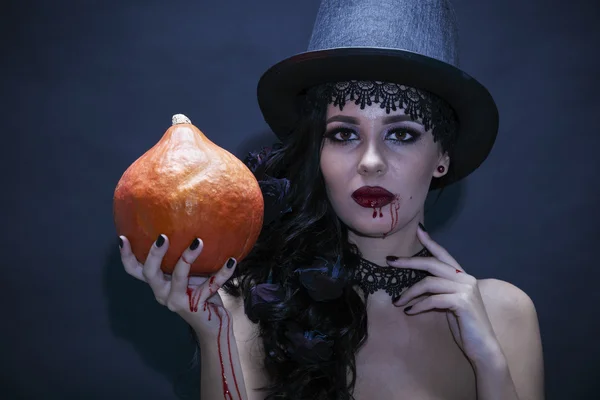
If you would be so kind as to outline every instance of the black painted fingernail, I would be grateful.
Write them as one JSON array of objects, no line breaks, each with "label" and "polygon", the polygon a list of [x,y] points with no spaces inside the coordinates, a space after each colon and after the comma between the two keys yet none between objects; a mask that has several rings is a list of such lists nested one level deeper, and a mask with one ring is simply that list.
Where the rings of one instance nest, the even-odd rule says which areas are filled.
[{"label": "black painted fingernail", "polygon": [[122,238],[120,236],[119,238],[119,247],[122,248],[123,248],[123,243],[124,243]]},{"label": "black painted fingernail", "polygon": [[407,307],[404,309],[404,311],[405,313],[411,310],[412,309],[412,305]]},{"label": "black painted fingernail", "polygon": [[387,256],[386,259],[388,261],[397,261],[399,257],[393,256]]},{"label": "black painted fingernail", "polygon": [[232,268],[234,266],[235,262],[234,258],[230,258],[227,263],[227,268]]},{"label": "black painted fingernail", "polygon": [[419,225],[423,231],[427,232],[427,231],[423,224],[419,222]]},{"label": "black painted fingernail", "polygon": [[194,250],[198,248],[200,242],[198,238],[195,238],[189,247],[191,249],[189,250]]},{"label": "black painted fingernail", "polygon": [[165,238],[164,238],[161,233],[161,235],[159,235],[156,241],[156,245],[157,247],[161,247],[164,243],[165,242]]}]

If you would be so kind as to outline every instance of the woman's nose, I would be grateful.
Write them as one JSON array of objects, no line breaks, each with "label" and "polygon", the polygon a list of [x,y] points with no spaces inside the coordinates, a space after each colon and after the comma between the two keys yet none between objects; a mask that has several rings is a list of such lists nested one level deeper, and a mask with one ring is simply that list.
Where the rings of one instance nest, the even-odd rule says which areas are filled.
[{"label": "woman's nose", "polygon": [[387,170],[387,166],[385,160],[381,154],[374,145],[368,148],[362,156],[358,165],[358,173],[362,175],[376,175],[383,174]]}]

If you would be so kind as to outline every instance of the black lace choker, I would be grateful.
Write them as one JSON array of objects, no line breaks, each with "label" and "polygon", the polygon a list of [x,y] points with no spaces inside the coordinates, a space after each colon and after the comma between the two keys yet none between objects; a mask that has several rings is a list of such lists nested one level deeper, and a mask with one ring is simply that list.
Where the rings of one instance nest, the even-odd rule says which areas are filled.
[{"label": "black lace choker", "polygon": [[[354,275],[354,283],[362,289],[366,296],[374,293],[378,290],[383,289],[393,298],[397,298],[403,291],[431,274],[427,272],[408,268],[383,267],[362,258],[361,258]],[[428,257],[432,254],[425,248],[424,248],[412,257]]]}]

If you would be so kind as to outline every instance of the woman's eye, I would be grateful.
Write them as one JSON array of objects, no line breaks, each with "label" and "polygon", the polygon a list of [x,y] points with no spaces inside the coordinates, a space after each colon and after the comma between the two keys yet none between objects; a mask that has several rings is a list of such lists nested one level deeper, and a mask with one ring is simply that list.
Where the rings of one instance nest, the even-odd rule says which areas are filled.
[{"label": "woman's eye", "polygon": [[[355,131],[350,129],[342,128],[333,130],[325,134],[325,137],[340,144],[348,144],[360,139]],[[419,134],[407,128],[399,128],[391,131],[386,135],[386,139],[395,142],[406,144],[414,142],[419,138]]]},{"label": "woman's eye", "polygon": [[346,140],[350,139],[353,133],[354,132],[348,131],[341,131],[335,134],[339,137],[338,138],[342,140]]},{"label": "woman's eye", "polygon": [[342,142],[347,141],[352,139],[352,135],[356,135],[354,134],[356,133],[349,129],[337,129],[328,133],[326,136],[331,139],[335,141]]},{"label": "woman's eye", "polygon": [[403,129],[397,129],[390,132],[390,136],[393,136],[393,139],[396,140],[404,142],[409,142],[414,141],[417,137],[417,135],[412,133],[412,132],[405,128],[401,128]]}]

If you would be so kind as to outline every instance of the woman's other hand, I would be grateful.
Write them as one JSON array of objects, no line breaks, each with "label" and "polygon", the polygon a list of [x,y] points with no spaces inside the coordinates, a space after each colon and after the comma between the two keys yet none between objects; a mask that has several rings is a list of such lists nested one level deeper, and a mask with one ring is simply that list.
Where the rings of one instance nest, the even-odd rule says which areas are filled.
[{"label": "woman's other hand", "polygon": [[141,264],[136,258],[131,249],[130,243],[125,236],[119,236],[122,241],[121,251],[121,258],[126,272],[135,278],[147,283],[153,292],[158,303],[181,316],[198,334],[202,335],[206,333],[217,335],[221,326],[223,318],[229,319],[229,315],[223,305],[218,289],[231,278],[237,264],[235,259],[230,258],[220,270],[208,277],[188,277],[191,265],[201,253],[203,248],[203,243],[201,239],[195,239],[189,247],[182,254],[175,267],[172,275],[163,273],[160,268],[163,258],[169,248],[169,238],[165,235],[160,235],[151,248],[145,263]]}]

